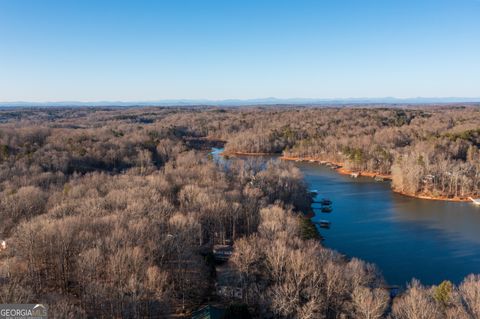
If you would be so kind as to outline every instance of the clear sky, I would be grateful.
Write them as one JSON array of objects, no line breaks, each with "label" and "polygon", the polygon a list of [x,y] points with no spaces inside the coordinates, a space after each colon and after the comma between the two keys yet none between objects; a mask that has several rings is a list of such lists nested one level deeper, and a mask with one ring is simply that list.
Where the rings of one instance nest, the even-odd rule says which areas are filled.
[{"label": "clear sky", "polygon": [[101,100],[144,101],[165,99],[288,98],[404,97],[480,97],[480,0],[289,0],[172,0],[168,1],[46,0],[0,0],[0,101],[97,101]]}]

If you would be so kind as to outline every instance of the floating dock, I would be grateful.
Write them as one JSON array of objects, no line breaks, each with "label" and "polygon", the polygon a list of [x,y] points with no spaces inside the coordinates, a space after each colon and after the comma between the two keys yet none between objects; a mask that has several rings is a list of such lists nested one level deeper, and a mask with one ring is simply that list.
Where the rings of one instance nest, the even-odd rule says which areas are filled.
[{"label": "floating dock", "polygon": [[324,198],[325,199],[321,199],[320,204],[325,206],[333,204],[332,203],[332,201],[328,199]]},{"label": "floating dock", "polygon": [[322,228],[330,228],[330,226],[331,222],[327,220],[320,220],[319,221],[315,221],[313,222],[317,224]]},{"label": "floating dock", "polygon": [[333,211],[331,210],[333,210],[331,206],[325,206],[321,208],[321,212],[324,213],[329,213]]}]

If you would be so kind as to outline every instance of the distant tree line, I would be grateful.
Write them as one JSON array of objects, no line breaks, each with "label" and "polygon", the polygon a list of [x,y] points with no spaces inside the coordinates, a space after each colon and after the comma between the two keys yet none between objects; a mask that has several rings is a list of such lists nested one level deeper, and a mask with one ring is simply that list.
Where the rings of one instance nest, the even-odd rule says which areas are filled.
[{"label": "distant tree line", "polygon": [[249,113],[253,127],[247,127],[228,138],[226,150],[230,152],[259,152],[282,153],[287,157],[308,158],[339,163],[353,171],[366,171],[375,173],[392,175],[394,189],[407,194],[440,197],[457,197],[480,196],[480,110],[476,107],[452,108],[431,108],[425,107],[414,109],[302,109],[256,112]]},{"label": "distant tree line", "polygon": [[[480,277],[471,274],[457,287],[446,281],[439,286],[425,287],[415,281],[398,297],[391,299],[385,289],[381,274],[374,266],[354,258],[350,260],[322,246],[311,224],[302,217],[310,205],[310,196],[300,171],[289,163],[274,161],[264,165],[253,160],[235,160],[226,164],[216,161],[197,149],[207,140],[227,141],[226,150],[252,152],[277,152],[342,161],[353,168],[392,172],[395,186],[413,192],[436,192],[459,196],[478,190],[478,175],[478,157],[478,132],[474,126],[478,118],[475,108],[414,110],[376,109],[245,108],[226,110],[219,108],[160,108],[114,109],[89,108],[83,109],[0,110],[0,239],[6,239],[7,249],[0,252],[0,303],[44,303],[49,305],[51,315],[58,318],[165,317],[175,314],[187,314],[214,296],[215,270],[212,255],[213,245],[234,242],[234,252],[227,265],[234,273],[232,285],[240,287],[244,293],[241,300],[255,317],[300,318],[474,318],[480,317]],[[217,299],[228,306],[232,300]]]}]

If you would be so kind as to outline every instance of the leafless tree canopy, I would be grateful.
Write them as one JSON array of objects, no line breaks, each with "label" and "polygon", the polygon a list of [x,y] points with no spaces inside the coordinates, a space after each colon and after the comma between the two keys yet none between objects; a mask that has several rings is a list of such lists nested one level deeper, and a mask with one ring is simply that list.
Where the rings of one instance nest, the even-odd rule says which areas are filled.
[{"label": "leafless tree canopy", "polygon": [[396,109],[376,108],[258,108],[211,108],[101,108],[0,110],[0,238],[8,244],[0,253],[0,303],[48,303],[53,315],[60,318],[161,317],[188,312],[214,297],[215,269],[211,259],[213,245],[234,242],[234,252],[226,266],[233,272],[231,284],[242,290],[241,300],[256,317],[300,318],[480,318],[480,278],[473,274],[458,286],[445,284],[426,288],[415,280],[399,297],[391,300],[379,271],[372,265],[354,258],[350,260],[304,236],[302,213],[310,206],[310,197],[300,171],[289,163],[273,161],[265,166],[252,160],[237,160],[226,165],[213,161],[204,150],[221,143],[231,152],[282,153],[288,156],[311,157],[344,163],[348,168],[392,174],[394,188],[408,193],[453,196],[479,195],[480,113],[475,107]]}]

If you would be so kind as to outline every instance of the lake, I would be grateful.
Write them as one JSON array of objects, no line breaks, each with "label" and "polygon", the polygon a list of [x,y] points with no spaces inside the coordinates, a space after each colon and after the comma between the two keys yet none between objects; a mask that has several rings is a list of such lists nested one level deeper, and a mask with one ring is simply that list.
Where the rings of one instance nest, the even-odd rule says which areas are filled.
[{"label": "lake", "polygon": [[[377,265],[390,285],[404,285],[413,278],[418,278],[423,284],[437,284],[446,279],[459,283],[469,273],[480,273],[480,207],[468,203],[422,200],[399,195],[391,191],[389,182],[376,182],[372,179],[362,177],[355,179],[338,173],[330,168],[315,163],[293,162],[303,173],[306,182],[311,190],[318,190],[318,198],[327,197],[333,201],[333,212],[326,214],[315,208],[316,215],[313,220],[327,219],[331,222],[330,230],[321,228],[320,232],[324,238],[324,245],[350,257],[357,257]],[[220,149],[214,149],[212,153],[217,159]],[[265,161],[273,157],[262,157]]]}]

